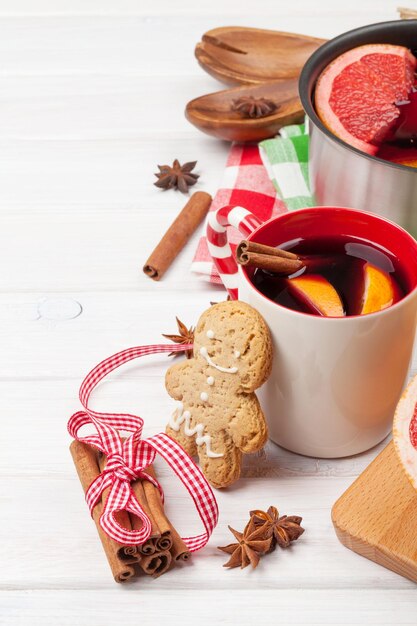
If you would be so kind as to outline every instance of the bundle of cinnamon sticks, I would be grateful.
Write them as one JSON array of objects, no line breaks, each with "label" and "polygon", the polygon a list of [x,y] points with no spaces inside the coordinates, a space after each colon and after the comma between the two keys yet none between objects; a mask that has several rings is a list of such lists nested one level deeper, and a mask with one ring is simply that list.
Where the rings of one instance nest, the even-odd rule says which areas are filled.
[{"label": "bundle of cinnamon sticks", "polygon": [[236,252],[237,260],[239,264],[251,267],[256,267],[287,276],[296,272],[305,267],[306,261],[297,255],[289,251],[246,240],[242,240],[238,246]]},{"label": "bundle of cinnamon sticks", "polygon": [[[94,508],[93,517],[107,558],[113,575],[116,582],[121,583],[131,579],[140,574],[146,574],[156,578],[162,575],[177,563],[189,560],[191,555],[187,547],[165,514],[159,491],[150,481],[139,479],[132,483],[132,488],[139,503],[150,519],[152,528],[151,536],[144,544],[137,546],[122,545],[106,535],[99,524],[99,520],[108,494],[108,489],[103,492],[101,501]],[[74,440],[69,448],[84,492],[86,492],[91,484],[105,467],[106,463],[106,457],[94,448],[84,443]],[[142,522],[136,517],[125,511],[121,511],[116,514],[117,521],[127,529],[139,529]],[[151,466],[145,471],[155,479],[154,468]]]},{"label": "bundle of cinnamon sticks", "polygon": [[283,277],[291,277],[296,274],[297,275],[306,271],[310,274],[334,267],[341,259],[335,254],[317,254],[299,255],[287,250],[278,247],[274,247],[247,240],[242,240],[237,247],[236,252],[236,257],[239,264],[243,266],[265,270]]}]

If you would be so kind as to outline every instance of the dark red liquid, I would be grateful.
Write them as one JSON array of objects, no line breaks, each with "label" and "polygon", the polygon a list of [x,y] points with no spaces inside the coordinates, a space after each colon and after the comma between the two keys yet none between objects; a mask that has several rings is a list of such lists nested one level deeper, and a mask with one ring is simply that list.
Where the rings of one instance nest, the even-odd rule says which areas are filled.
[{"label": "dark red liquid", "polygon": [[417,89],[413,88],[407,101],[396,103],[400,111],[400,115],[397,119],[394,127],[384,142],[379,148],[376,156],[390,161],[412,166],[417,168]]},{"label": "dark red liquid", "polygon": [[[303,275],[310,273],[318,274],[330,282],[339,294],[343,305],[345,315],[356,315],[360,313],[362,305],[364,292],[364,267],[367,262],[391,275],[392,276],[395,296],[393,304],[402,298],[407,292],[407,285],[397,258],[388,251],[377,246],[368,241],[353,237],[341,236],[339,237],[301,239],[278,246],[312,260],[318,260],[319,272],[316,267],[312,270],[306,270]],[[295,296],[289,284],[291,277],[284,278],[261,269],[256,269],[252,278],[253,285],[269,299],[288,308],[306,313],[320,314],[306,302]],[[300,275],[296,273],[293,277]]]}]

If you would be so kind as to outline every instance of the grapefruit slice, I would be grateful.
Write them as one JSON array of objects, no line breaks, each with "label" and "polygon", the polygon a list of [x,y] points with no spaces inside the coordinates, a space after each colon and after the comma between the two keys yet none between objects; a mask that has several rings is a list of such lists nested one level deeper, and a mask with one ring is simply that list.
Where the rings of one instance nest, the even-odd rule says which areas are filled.
[{"label": "grapefruit slice", "polygon": [[411,381],[402,395],[396,409],[394,417],[393,436],[395,448],[398,456],[409,479],[417,490],[417,387],[417,375]]},{"label": "grapefruit slice", "polygon": [[361,309],[360,310],[361,315],[372,313],[382,310],[392,305],[396,299],[396,291],[394,282],[390,274],[368,262],[363,265],[364,290]]},{"label": "grapefruit slice", "polygon": [[288,289],[292,295],[314,313],[324,316],[333,317],[343,317],[345,313],[342,302],[338,293],[331,283],[320,275],[312,275],[301,276],[288,280]]},{"label": "grapefruit slice", "polygon": [[317,113],[324,124],[332,133],[349,144],[369,154],[376,154],[379,144],[388,136],[401,112],[394,102],[406,100],[415,80],[414,76],[417,60],[406,47],[387,44],[371,44],[357,47],[342,54],[326,67],[318,79],[315,92],[315,105]]}]

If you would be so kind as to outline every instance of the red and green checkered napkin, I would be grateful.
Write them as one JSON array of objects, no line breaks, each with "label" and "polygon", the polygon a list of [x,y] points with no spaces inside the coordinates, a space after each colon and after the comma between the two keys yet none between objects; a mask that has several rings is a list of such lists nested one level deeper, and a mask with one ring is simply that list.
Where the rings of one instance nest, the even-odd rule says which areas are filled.
[{"label": "red and green checkered napkin", "polygon": [[[229,154],[221,186],[213,199],[210,211],[215,211],[221,207],[229,204],[242,206],[252,212],[263,221],[286,211],[313,205],[313,201],[308,188],[308,136],[303,125],[287,127],[281,130],[280,136],[254,145],[233,144]],[[221,284],[220,278],[213,264],[205,235],[200,238],[191,269],[204,279],[214,283]],[[242,238],[236,229],[229,227],[229,239],[233,251]]]}]

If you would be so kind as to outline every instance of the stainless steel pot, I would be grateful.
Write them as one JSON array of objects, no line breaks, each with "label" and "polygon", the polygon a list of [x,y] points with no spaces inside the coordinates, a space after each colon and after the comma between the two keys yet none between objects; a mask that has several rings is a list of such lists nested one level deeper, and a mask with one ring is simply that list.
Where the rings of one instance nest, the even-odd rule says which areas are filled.
[{"label": "stainless steel pot", "polygon": [[300,98],[309,120],[310,146],[309,163],[311,184],[317,205],[327,205],[351,207],[371,211],[389,218],[403,226],[417,237],[417,168],[394,164],[366,154],[338,139],[322,123],[314,110],[314,90],[316,81],[321,72],[331,61],[344,52],[356,46],[372,43],[387,43],[408,46],[414,53],[417,49],[417,20],[398,20],[370,25],[347,32],[322,45],[309,59],[302,70],[299,83]]}]

